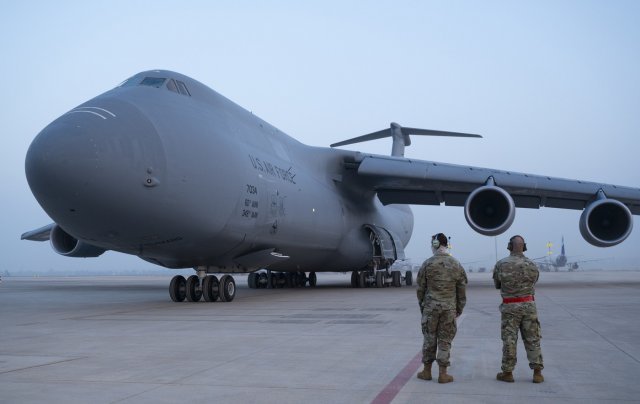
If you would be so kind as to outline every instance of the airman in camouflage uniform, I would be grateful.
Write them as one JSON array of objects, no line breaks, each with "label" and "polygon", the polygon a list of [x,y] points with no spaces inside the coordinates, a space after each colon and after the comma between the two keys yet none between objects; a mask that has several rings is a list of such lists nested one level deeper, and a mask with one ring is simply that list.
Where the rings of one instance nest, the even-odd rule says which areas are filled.
[{"label": "airman in camouflage uniform", "polygon": [[417,277],[417,296],[422,314],[422,330],[424,337],[423,347],[422,351],[423,355],[424,370],[418,373],[417,377],[426,380],[431,380],[431,366],[435,359],[439,365],[439,383],[453,382],[453,377],[447,374],[447,368],[450,364],[450,356],[451,344],[457,330],[456,319],[462,312],[466,303],[466,290],[467,278],[464,270],[460,263],[447,252],[448,240],[444,234],[440,233],[432,237],[432,248],[434,255],[423,263]]},{"label": "airman in camouflage uniform", "polygon": [[512,372],[516,364],[516,352],[518,336],[518,331],[520,331],[526,351],[530,368],[534,370],[533,383],[540,383],[544,381],[541,371],[544,367],[540,344],[541,332],[534,296],[535,292],[534,286],[538,280],[539,272],[534,262],[524,256],[523,252],[526,251],[526,245],[522,236],[512,236],[507,248],[511,251],[509,256],[497,262],[494,269],[493,276],[495,287],[500,290],[504,302],[500,305],[501,317],[501,335],[503,343],[502,372],[497,374],[497,380],[508,382],[514,381]]}]

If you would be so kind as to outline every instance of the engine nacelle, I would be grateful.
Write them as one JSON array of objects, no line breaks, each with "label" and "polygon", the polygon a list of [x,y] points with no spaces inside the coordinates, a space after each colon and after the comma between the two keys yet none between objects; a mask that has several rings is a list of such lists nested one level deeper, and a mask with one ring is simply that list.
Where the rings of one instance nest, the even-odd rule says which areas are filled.
[{"label": "engine nacelle", "polygon": [[70,257],[96,257],[105,252],[105,249],[100,248],[84,242],[77,239],[66,232],[60,227],[60,226],[56,225],[51,229],[50,236],[51,247],[59,254]]},{"label": "engine nacelle", "polygon": [[468,197],[465,203],[464,210],[465,218],[470,226],[477,232],[484,235],[492,236],[504,233],[511,225],[515,218],[515,204],[512,197],[502,188],[492,185],[485,185],[474,190]]},{"label": "engine nacelle", "polygon": [[625,240],[631,233],[633,226],[633,219],[632,214],[626,205],[619,201],[612,199],[603,198],[595,201],[587,206],[580,217],[579,226],[582,237],[592,245],[600,247],[610,247],[618,244]]}]

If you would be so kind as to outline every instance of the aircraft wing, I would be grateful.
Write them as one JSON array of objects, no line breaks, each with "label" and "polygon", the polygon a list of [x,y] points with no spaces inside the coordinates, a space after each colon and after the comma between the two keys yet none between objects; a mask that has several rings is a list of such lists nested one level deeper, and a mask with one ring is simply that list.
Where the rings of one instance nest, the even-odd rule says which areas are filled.
[{"label": "aircraft wing", "polygon": [[42,241],[46,241],[50,239],[50,233],[55,224],[51,222],[51,224],[44,226],[40,228],[23,233],[20,240]]},{"label": "aircraft wing", "polygon": [[383,204],[399,203],[433,205],[464,206],[469,194],[480,186],[487,184],[488,179],[492,177],[496,186],[505,190],[512,196],[516,207],[533,208],[547,207],[583,210],[589,202],[596,199],[599,190],[603,191],[606,197],[618,200],[626,205],[634,215],[640,215],[640,188],[636,188],[521,173],[403,158],[374,155],[363,155],[350,166],[357,171],[357,175],[373,186]]},{"label": "aircraft wing", "polygon": [[580,223],[581,232],[585,240],[596,246],[611,246],[622,242],[630,233],[633,226],[633,215],[640,215],[640,188],[635,188],[492,169],[458,165],[390,156],[357,153],[345,159],[345,172],[355,173],[355,181],[375,191],[383,204],[404,204],[464,206],[465,216],[470,226],[479,233],[487,235],[497,235],[507,230],[515,216],[515,208],[537,208],[544,207],[584,210]]},{"label": "aircraft wing", "polygon": [[580,260],[572,261],[568,261],[566,265],[569,266],[574,265],[572,264],[577,264],[589,262],[595,262],[599,261],[608,260],[612,258],[600,258],[598,259]]}]

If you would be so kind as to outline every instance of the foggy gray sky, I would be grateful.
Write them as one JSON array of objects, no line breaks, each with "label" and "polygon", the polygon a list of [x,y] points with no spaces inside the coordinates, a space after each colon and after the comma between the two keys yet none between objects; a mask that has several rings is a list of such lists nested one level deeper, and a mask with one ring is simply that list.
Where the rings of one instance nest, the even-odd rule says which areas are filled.
[{"label": "foggy gray sky", "polygon": [[[73,259],[56,255],[47,243],[19,241],[20,234],[51,222],[32,196],[24,175],[24,159],[28,146],[40,130],[58,116],[142,70],[169,69],[194,77],[307,145],[322,146],[385,128],[393,121],[406,126],[483,134],[484,139],[416,138],[406,152],[407,157],[640,187],[638,164],[640,121],[640,3],[636,1],[597,2],[583,1],[442,1],[316,2],[179,1],[44,2],[24,1],[0,6],[0,69],[3,79],[0,174],[2,189],[0,208],[2,218],[0,271],[83,269],[90,270],[155,268],[138,258],[110,252],[96,259]],[[578,227],[580,212],[554,209],[518,210],[512,228],[497,239],[498,257],[504,256],[507,239],[516,232],[525,236],[531,257],[546,255],[546,241],[552,241],[557,254],[564,234],[568,255],[583,259],[608,258],[590,267],[639,268],[640,222],[636,215],[634,233],[621,245],[606,249],[592,247],[581,238]],[[417,262],[428,256],[426,243],[431,234],[441,231],[452,237],[454,255],[464,262],[484,260],[473,265],[493,265],[494,238],[481,236],[468,227],[461,208],[443,207],[414,207],[415,229],[406,254]],[[392,143],[387,139],[345,147],[388,155]]]}]

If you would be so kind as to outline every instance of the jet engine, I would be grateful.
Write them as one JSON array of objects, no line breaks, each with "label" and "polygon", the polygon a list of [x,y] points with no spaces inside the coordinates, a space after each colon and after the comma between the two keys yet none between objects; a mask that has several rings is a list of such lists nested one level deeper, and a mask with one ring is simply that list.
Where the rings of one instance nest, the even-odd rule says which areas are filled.
[{"label": "jet engine", "polygon": [[69,234],[56,224],[51,230],[50,235],[50,241],[53,249],[59,254],[70,257],[96,257],[105,252],[105,249],[100,248],[79,240]]},{"label": "jet engine", "polygon": [[610,247],[618,244],[625,240],[631,233],[633,226],[633,221],[632,214],[626,205],[619,201],[605,197],[596,200],[588,205],[584,210],[580,218],[579,225],[580,231],[583,238],[592,245],[600,247]]},{"label": "jet engine", "polygon": [[477,232],[484,235],[492,236],[501,234],[507,230],[513,222],[515,217],[515,204],[512,197],[503,189],[492,184],[492,178],[489,184],[478,188],[471,192],[466,201],[464,207],[465,218],[470,226]]}]

